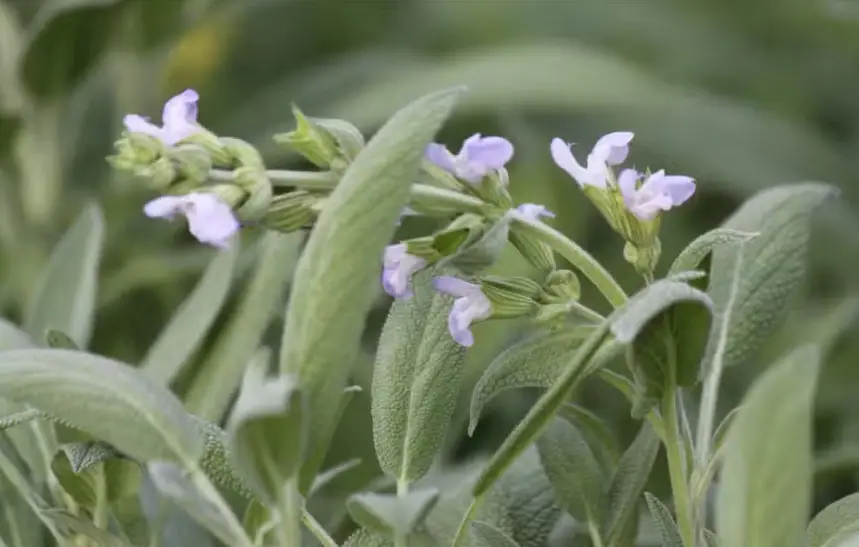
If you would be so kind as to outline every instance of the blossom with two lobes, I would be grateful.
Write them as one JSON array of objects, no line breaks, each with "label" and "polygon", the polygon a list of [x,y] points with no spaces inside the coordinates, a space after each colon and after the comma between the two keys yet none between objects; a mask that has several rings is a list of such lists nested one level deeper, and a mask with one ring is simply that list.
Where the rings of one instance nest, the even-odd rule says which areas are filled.
[{"label": "blossom with two lobes", "polygon": [[[240,229],[240,224],[230,206],[213,193],[195,192],[186,195],[178,196],[162,196],[147,203],[144,207],[144,212],[148,217],[172,219],[180,215],[187,219],[190,233],[202,243],[221,248],[226,247],[231,238]],[[167,146],[171,147],[199,132],[201,128],[197,122],[199,94],[195,91],[188,89],[168,100],[163,109],[161,126],[155,125],[146,118],[135,114],[125,115],[124,124],[128,132],[145,134],[157,139]]]},{"label": "blossom with two lobes", "polygon": [[429,144],[425,153],[426,158],[432,163],[463,181],[473,184],[478,184],[488,175],[493,172],[502,169],[513,156],[514,150],[512,143],[504,138],[495,136],[484,137],[479,132],[465,140],[459,152],[455,156],[444,145],[436,143]]},{"label": "blossom with two lobes", "polygon": [[448,328],[451,335],[458,344],[468,347],[474,345],[474,337],[470,326],[477,321],[488,319],[492,313],[492,305],[489,299],[482,290],[480,285],[468,282],[452,276],[441,276],[433,280],[434,287],[440,292],[455,297],[454,303],[448,317]]}]

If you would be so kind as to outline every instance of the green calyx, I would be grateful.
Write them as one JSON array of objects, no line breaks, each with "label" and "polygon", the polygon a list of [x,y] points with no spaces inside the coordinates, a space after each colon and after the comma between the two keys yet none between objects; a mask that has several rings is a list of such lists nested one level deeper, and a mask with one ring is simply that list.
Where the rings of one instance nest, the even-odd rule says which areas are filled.
[{"label": "green calyx", "polygon": [[492,304],[492,316],[496,318],[509,318],[533,315],[537,307],[541,289],[540,285],[531,279],[523,277],[484,276],[479,281],[483,292]]}]

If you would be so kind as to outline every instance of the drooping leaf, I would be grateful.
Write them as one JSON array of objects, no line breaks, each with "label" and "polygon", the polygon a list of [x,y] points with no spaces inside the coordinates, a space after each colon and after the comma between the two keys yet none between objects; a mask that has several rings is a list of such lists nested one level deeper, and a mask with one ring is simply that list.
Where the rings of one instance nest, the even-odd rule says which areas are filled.
[{"label": "drooping leaf", "polygon": [[368,492],[352,495],[347,502],[347,509],[354,520],[363,527],[383,532],[391,536],[400,536],[405,537],[412,533],[416,527],[421,525],[428,514],[438,501],[439,493],[437,489],[413,490],[404,496],[400,496]]},{"label": "drooping leaf", "polygon": [[301,237],[299,233],[284,234],[270,231],[263,236],[261,243],[261,253],[252,277],[242,294],[240,302],[230,317],[222,333],[213,344],[184,399],[186,406],[190,412],[206,420],[219,421],[227,409],[238,387],[247,364],[259,346],[262,336],[283,301],[288,283],[298,256]]},{"label": "drooping leaf", "polygon": [[578,429],[566,421],[556,417],[536,442],[543,466],[559,502],[566,511],[580,522],[590,522],[597,527],[601,526],[607,509],[607,495],[606,482],[599,464],[590,447]]},{"label": "drooping leaf", "polygon": [[64,350],[24,350],[0,351],[0,397],[31,405],[60,421],[90,434],[94,437],[109,443],[125,454],[143,461],[159,458],[177,459],[184,462],[196,461],[203,449],[203,439],[195,423],[172,393],[146,379],[131,367],[120,362],[87,353]]},{"label": "drooping leaf", "polygon": [[30,303],[26,316],[25,329],[34,340],[42,340],[48,329],[56,329],[68,335],[79,348],[87,348],[91,334],[95,308],[99,265],[104,241],[104,222],[102,212],[96,204],[89,204],[81,215],[55,248]]},{"label": "drooping leaf", "polygon": [[140,368],[144,373],[155,381],[167,385],[178,375],[182,368],[195,352],[218,315],[229,292],[237,259],[239,255],[240,245],[236,242],[227,250],[216,254],[193,291],[180,306],[163,329],[140,364]]},{"label": "drooping leaf", "polygon": [[[280,371],[296,374],[311,403],[311,451],[316,452],[327,446],[335,428],[334,419],[351,364],[364,327],[364,319],[371,306],[373,293],[369,290],[377,280],[380,257],[396,228],[395,223],[408,199],[410,185],[417,173],[426,147],[446,119],[462,90],[454,89],[425,96],[396,113],[376,134],[360,152],[328,199],[298,263],[285,323],[280,361]],[[317,470],[307,467],[302,473],[303,490],[308,489]]]},{"label": "drooping leaf", "polygon": [[514,540],[501,530],[491,524],[481,521],[471,522],[471,532],[474,547],[520,547]]},{"label": "drooping leaf", "polygon": [[448,332],[448,315],[452,299],[436,291],[431,285],[433,270],[426,270],[413,277],[413,296],[408,299],[400,299],[394,302],[382,332],[374,367],[371,399],[375,448],[381,468],[391,476],[408,483],[414,482],[422,477],[430,467],[448,431],[452,414],[458,400],[465,348],[457,343]]},{"label": "drooping leaf", "polygon": [[716,507],[716,529],[721,545],[753,545],[761,547],[800,547],[803,543],[806,519],[810,509],[812,477],[812,425],[813,403],[820,360],[819,350],[811,346],[803,346],[791,353],[764,373],[749,390],[730,430],[727,438]]},{"label": "drooping leaf", "polygon": [[[806,254],[812,214],[826,200],[835,194],[835,188],[823,184],[808,183],[777,187],[757,193],[723,224],[725,228],[758,232],[759,236],[743,244],[743,254],[753,259],[744,261],[738,276],[740,281],[735,300],[736,304],[727,332],[728,344],[725,350],[724,364],[726,368],[752,358],[762,343],[777,327],[790,298],[804,278],[806,267]],[[736,245],[719,246],[713,250],[709,292],[715,305],[715,313],[718,317],[724,312],[735,276],[734,267],[739,251]],[[709,347],[705,362],[709,361],[715,348]]]},{"label": "drooping leaf", "polygon": [[859,493],[849,495],[834,502],[823,509],[814,517],[808,527],[806,547],[849,547],[856,544],[859,539]]},{"label": "drooping leaf", "polygon": [[237,468],[243,471],[242,475],[248,478],[263,500],[271,504],[277,503],[285,484],[297,473],[306,449],[306,402],[293,377],[282,375],[275,378],[268,377],[271,352],[267,350],[259,352],[246,371],[239,396],[231,415],[228,429],[232,439],[234,461]]},{"label": "drooping leaf", "polygon": [[660,440],[650,423],[645,420],[635,439],[620,459],[609,487],[609,505],[608,516],[602,533],[607,545],[618,545],[618,547],[631,547],[631,543],[624,543],[622,540],[628,537],[630,527],[634,532],[638,516],[638,505],[660,448]]},{"label": "drooping leaf", "polygon": [[696,270],[705,258],[718,246],[722,245],[747,242],[757,237],[758,233],[747,232],[726,228],[717,228],[700,236],[690,243],[676,258],[669,269],[668,276],[675,275],[685,272]]},{"label": "drooping leaf", "polygon": [[663,547],[684,547],[681,535],[673,518],[669,510],[658,498],[647,492],[644,494],[648,507],[661,536]]}]

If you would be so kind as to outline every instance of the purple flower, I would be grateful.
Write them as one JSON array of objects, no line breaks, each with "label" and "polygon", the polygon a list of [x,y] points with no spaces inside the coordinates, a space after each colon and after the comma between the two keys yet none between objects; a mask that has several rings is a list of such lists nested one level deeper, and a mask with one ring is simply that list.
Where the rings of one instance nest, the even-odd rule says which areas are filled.
[{"label": "purple flower", "polygon": [[409,286],[411,277],[426,266],[426,259],[408,254],[407,249],[407,244],[401,243],[388,246],[385,251],[383,261],[382,285],[385,291],[394,298],[408,298],[413,294]]},{"label": "purple flower", "polygon": [[470,329],[472,323],[489,318],[491,314],[491,304],[489,300],[483,293],[480,286],[451,276],[444,276],[433,279],[433,283],[436,289],[441,292],[456,297],[449,315],[448,324],[449,330],[455,341],[464,346],[469,347],[474,344],[474,337]]},{"label": "purple flower", "polygon": [[162,126],[160,127],[150,122],[147,118],[135,114],[125,115],[124,124],[129,132],[143,133],[154,137],[162,141],[165,145],[171,146],[199,131],[200,127],[197,123],[197,116],[198,110],[197,103],[199,96],[196,91],[188,89],[168,100],[164,106],[162,116]]},{"label": "purple flower", "polygon": [[162,196],[147,203],[144,207],[145,214],[151,218],[164,218],[171,219],[178,215],[184,215],[187,219],[190,233],[202,243],[221,248],[226,248],[231,237],[241,227],[230,207],[213,194],[209,193],[192,193],[184,196]]},{"label": "purple flower", "polygon": [[588,157],[586,167],[581,166],[573,155],[568,144],[559,138],[553,139],[550,149],[552,157],[556,164],[564,170],[578,182],[580,186],[590,185],[605,189],[609,172],[609,166],[621,164],[627,157],[629,152],[629,144],[635,135],[630,132],[614,132],[601,137],[596,143]]},{"label": "purple flower", "polygon": [[426,150],[427,159],[442,169],[467,182],[477,184],[490,172],[502,169],[507,162],[513,157],[514,147],[508,140],[498,136],[482,137],[481,133],[476,133],[466,140],[458,154],[454,156],[445,146],[437,143],[431,143]]},{"label": "purple flower", "polygon": [[694,180],[690,177],[678,175],[666,175],[663,169],[648,176],[639,187],[638,183],[643,175],[632,169],[625,169],[618,178],[618,185],[625,204],[628,210],[638,218],[645,221],[652,220],[662,211],[666,211],[685,202],[694,194],[696,187]]},{"label": "purple flower", "polygon": [[526,203],[518,206],[516,210],[531,221],[538,221],[542,217],[555,218],[555,214],[547,209],[545,206],[531,203]]}]

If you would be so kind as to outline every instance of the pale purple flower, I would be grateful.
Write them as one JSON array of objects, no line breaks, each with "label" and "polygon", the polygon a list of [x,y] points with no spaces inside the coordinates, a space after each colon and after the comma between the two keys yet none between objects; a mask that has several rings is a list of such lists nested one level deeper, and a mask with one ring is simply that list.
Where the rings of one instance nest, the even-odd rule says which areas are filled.
[{"label": "pale purple flower", "polygon": [[534,221],[538,221],[542,217],[555,218],[555,214],[542,205],[527,203],[518,206],[516,210],[529,220]]},{"label": "pale purple flower", "polygon": [[451,276],[443,276],[433,279],[434,286],[437,290],[456,298],[449,315],[448,326],[452,337],[461,345],[468,347],[474,345],[474,337],[470,329],[472,323],[489,318],[491,314],[491,303],[482,291],[480,286]]},{"label": "pale purple flower", "polygon": [[426,150],[427,159],[442,169],[462,180],[476,185],[490,172],[500,170],[512,158],[514,151],[512,143],[501,137],[494,136],[482,137],[481,133],[476,133],[467,139],[457,155],[453,155],[445,146],[437,143],[431,143]]},{"label": "pale purple flower", "polygon": [[162,114],[162,126],[158,126],[150,122],[148,118],[133,114],[124,116],[124,124],[129,132],[143,133],[154,137],[162,141],[165,145],[171,146],[199,131],[200,127],[197,122],[197,116],[198,110],[197,103],[199,96],[196,91],[188,89],[170,99],[165,103]]},{"label": "pale purple flower", "polygon": [[643,175],[632,169],[626,169],[618,176],[618,185],[625,204],[628,210],[638,218],[645,221],[652,220],[662,211],[666,211],[685,202],[694,194],[696,187],[694,180],[690,177],[678,175],[666,175],[663,169],[648,176],[639,187],[638,183]]},{"label": "pale purple flower", "polygon": [[232,236],[241,227],[231,207],[219,199],[216,195],[209,193],[193,193],[183,196],[162,196],[147,203],[144,208],[145,214],[152,218],[164,218],[171,219],[179,215],[185,216],[188,222],[189,230],[194,237],[203,243],[222,248],[226,248]]},{"label": "pale purple flower", "polygon": [[576,180],[580,186],[590,185],[605,189],[610,171],[608,167],[620,164],[627,158],[629,151],[629,144],[635,135],[631,132],[613,132],[602,137],[598,140],[587,158],[587,163],[584,167],[574,158],[569,145],[559,138],[552,139],[550,150],[554,162]]},{"label": "pale purple flower", "polygon": [[394,298],[408,298],[413,294],[409,285],[412,276],[426,266],[426,260],[408,253],[407,244],[402,243],[388,246],[385,251],[383,259],[382,285],[385,291]]}]

